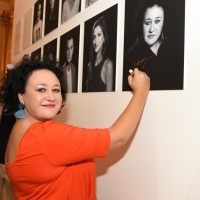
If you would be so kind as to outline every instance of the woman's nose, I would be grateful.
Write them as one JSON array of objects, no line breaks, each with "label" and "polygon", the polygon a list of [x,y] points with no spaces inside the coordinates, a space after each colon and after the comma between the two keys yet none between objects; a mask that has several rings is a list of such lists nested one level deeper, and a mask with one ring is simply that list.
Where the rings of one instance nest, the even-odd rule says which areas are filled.
[{"label": "woman's nose", "polygon": [[95,38],[94,37],[93,42],[95,45],[97,41],[95,36]]},{"label": "woman's nose", "polygon": [[150,33],[154,32],[154,25],[155,24],[151,23],[149,30]]},{"label": "woman's nose", "polygon": [[49,91],[46,96],[46,100],[50,101],[54,101],[55,99],[54,95],[52,91]]}]

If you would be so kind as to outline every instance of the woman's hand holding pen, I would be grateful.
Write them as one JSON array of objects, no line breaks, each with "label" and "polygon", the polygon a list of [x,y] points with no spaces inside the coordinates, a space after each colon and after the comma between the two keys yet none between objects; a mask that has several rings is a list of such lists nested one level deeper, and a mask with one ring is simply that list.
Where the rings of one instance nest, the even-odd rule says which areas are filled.
[{"label": "woman's hand holding pen", "polygon": [[150,79],[144,72],[140,71],[136,68],[135,68],[133,72],[133,70],[129,70],[130,74],[128,77],[128,81],[129,85],[132,89],[135,95],[135,93],[140,93],[146,95],[148,94],[150,87]]}]

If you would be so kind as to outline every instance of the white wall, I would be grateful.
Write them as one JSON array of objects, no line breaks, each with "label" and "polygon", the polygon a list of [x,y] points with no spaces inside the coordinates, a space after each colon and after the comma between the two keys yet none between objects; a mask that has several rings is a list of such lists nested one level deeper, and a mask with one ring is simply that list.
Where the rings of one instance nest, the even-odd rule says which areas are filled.
[{"label": "white wall", "polygon": [[[98,200],[200,200],[200,97],[200,73],[199,56],[200,36],[199,38],[200,27],[198,22],[199,16],[200,0],[186,0],[185,37],[185,63],[184,90],[180,91],[150,91],[147,103],[142,118],[135,136],[121,149],[112,153],[105,159],[97,159],[97,194]],[[68,94],[66,106],[56,120],[63,121],[74,125],[88,127],[106,127],[110,126],[125,107],[131,98],[130,92],[121,92],[121,85],[117,84],[116,88],[117,92],[92,94],[86,93]],[[124,16],[124,0],[100,0],[84,11],[84,2],[82,2],[83,11],[78,15],[42,39],[42,40],[27,48],[16,55],[11,54],[13,62],[18,60],[26,53],[30,53],[55,38],[59,36],[86,20],[107,8],[118,3],[118,30],[117,69],[117,83],[121,82],[121,78],[123,58],[123,43],[121,38],[123,38]],[[21,0],[20,2],[16,1],[14,20],[14,32],[15,30],[15,24],[20,20],[35,2],[35,0]],[[83,39],[84,24],[81,23],[81,40]],[[81,45],[80,50],[80,69],[83,54]],[[79,80],[79,92],[81,89],[81,80]]]}]

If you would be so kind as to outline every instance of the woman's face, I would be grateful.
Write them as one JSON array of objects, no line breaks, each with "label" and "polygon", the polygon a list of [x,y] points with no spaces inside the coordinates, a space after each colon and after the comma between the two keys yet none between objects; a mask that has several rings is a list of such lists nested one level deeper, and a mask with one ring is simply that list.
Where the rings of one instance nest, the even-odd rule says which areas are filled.
[{"label": "woman's face", "polygon": [[41,15],[41,7],[42,7],[40,3],[38,6],[37,14],[37,18],[40,19]]},{"label": "woman's face", "polygon": [[29,115],[30,115],[34,118],[40,121],[43,121],[51,119],[57,114],[61,107],[62,103],[61,87],[58,79],[54,73],[48,70],[42,69],[44,70],[38,70],[34,71],[30,77],[27,82],[27,87],[26,85],[25,93],[20,96],[19,94],[19,100],[24,104],[27,111]]},{"label": "woman's face", "polygon": [[66,59],[69,64],[72,60],[74,49],[74,45],[73,38],[71,38],[71,39],[67,41],[66,52]]},{"label": "woman's face", "polygon": [[50,0],[50,8],[53,9],[54,8],[55,0]]},{"label": "woman's face", "polygon": [[149,46],[153,46],[154,45],[158,42],[162,32],[164,23],[164,12],[163,8],[156,5],[152,6],[154,7],[147,8],[147,9],[144,15],[143,24],[143,36],[144,40]]},{"label": "woman's face", "polygon": [[102,30],[100,26],[98,24],[98,26],[94,28],[93,35],[93,44],[94,50],[96,53],[100,51],[102,48],[103,44],[105,41],[104,35]]},{"label": "woman's face", "polygon": [[53,60],[54,56],[53,57],[53,53],[49,53],[48,58],[51,60]]}]

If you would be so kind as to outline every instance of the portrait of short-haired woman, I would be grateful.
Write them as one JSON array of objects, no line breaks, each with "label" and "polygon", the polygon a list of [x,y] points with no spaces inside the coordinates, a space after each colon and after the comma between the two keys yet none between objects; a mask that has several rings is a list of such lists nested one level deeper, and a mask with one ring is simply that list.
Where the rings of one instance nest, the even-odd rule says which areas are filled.
[{"label": "portrait of short-haired woman", "polygon": [[151,90],[178,90],[183,89],[184,56],[184,0],[177,0],[178,3],[171,0],[139,0],[141,1],[126,0],[125,32],[124,43],[124,57],[123,80],[123,91],[129,90],[129,86],[125,83],[128,72],[129,74],[129,69],[137,68],[147,73],[151,79]]}]

